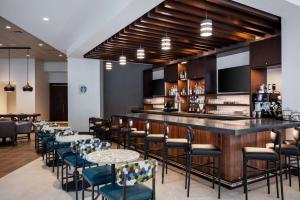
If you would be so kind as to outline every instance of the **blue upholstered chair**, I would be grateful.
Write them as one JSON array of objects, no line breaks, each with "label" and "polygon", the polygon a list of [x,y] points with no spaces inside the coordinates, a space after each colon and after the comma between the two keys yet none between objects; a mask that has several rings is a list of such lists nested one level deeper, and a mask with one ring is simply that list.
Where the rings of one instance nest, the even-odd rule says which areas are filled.
[{"label": "blue upholstered chair", "polygon": [[[112,175],[111,166],[107,165],[99,166],[95,166],[95,164],[88,161],[86,159],[87,154],[96,151],[104,150],[110,148],[111,146],[109,142],[102,142],[98,139],[89,139],[87,140],[79,140],[71,144],[72,149],[75,154],[71,155],[65,157],[64,160],[66,164],[75,168],[75,174],[74,178],[75,178],[76,199],[78,199],[78,179],[76,174],[78,173],[77,168],[83,168],[82,172],[83,182],[87,181],[92,188],[92,197],[94,200],[94,187],[97,186],[109,183],[111,183],[112,179]],[[82,197],[84,200],[84,190],[85,192],[84,184],[82,184]],[[66,177],[68,178],[68,172],[68,167],[66,167]],[[87,165],[90,168],[86,168]],[[67,178],[67,184],[68,180]]]},{"label": "blue upholstered chair", "polygon": [[[137,162],[124,165],[118,168],[116,173],[117,177],[116,183],[114,183],[101,187],[100,190],[102,197],[108,200],[144,200],[155,199],[155,179],[157,164],[157,160],[145,160],[143,161]],[[152,179],[152,188],[147,187],[142,183],[144,183]]]}]

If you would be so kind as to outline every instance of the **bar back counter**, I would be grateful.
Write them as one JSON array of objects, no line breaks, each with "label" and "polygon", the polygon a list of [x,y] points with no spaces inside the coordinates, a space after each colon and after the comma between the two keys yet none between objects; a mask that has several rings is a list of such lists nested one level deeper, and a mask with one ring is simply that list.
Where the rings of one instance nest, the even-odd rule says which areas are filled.
[{"label": "bar back counter", "polygon": [[[182,138],[186,137],[187,132],[186,128],[189,126],[194,129],[195,137],[194,142],[199,143],[213,144],[222,150],[222,183],[231,188],[240,186],[243,175],[242,165],[243,161],[242,156],[242,148],[246,146],[260,147],[264,147],[267,143],[271,142],[270,137],[270,131],[273,129],[278,129],[282,131],[282,139],[285,139],[285,135],[286,129],[300,126],[300,122],[295,122],[270,119],[256,119],[227,117],[214,119],[210,116],[200,115],[202,116],[192,116],[186,117],[186,115],[161,113],[152,114],[144,113],[130,113],[132,114],[114,115],[117,117],[121,117],[127,119],[133,119],[135,128],[142,130],[144,126],[144,122],[147,121],[150,123],[150,133],[155,134],[161,134],[162,132],[164,123],[169,124],[169,138]],[[208,169],[194,169],[193,172],[197,174],[211,178],[212,171]],[[193,162],[205,163],[211,161],[207,158],[194,158]],[[174,160],[171,164],[181,167],[185,166],[184,161],[178,160]],[[252,165],[260,168],[264,167],[265,162],[259,161],[253,161]],[[170,153],[177,154],[182,153],[178,150],[171,150]],[[159,153],[151,155],[159,159],[162,155]],[[253,181],[262,177],[257,176],[253,176]],[[157,146],[153,146],[152,147],[157,148]]]}]

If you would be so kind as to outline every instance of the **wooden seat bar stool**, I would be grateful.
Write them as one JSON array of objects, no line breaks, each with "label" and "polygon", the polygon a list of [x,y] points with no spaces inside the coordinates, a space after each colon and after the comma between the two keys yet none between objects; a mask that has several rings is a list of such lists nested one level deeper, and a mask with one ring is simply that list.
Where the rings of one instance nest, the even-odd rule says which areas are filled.
[{"label": "wooden seat bar stool", "polygon": [[[244,147],[243,150],[243,182],[245,197],[246,200],[248,200],[248,180],[247,182],[248,174],[248,168],[250,168],[256,171],[262,171],[267,176],[267,180],[268,194],[270,194],[270,173],[273,173],[275,175],[276,181],[277,198],[279,198],[278,178],[278,174],[280,178],[281,195],[281,199],[283,200],[284,198],[283,184],[282,177],[282,164],[280,154],[281,156],[281,132],[278,130],[273,129],[270,134],[271,139],[274,145],[273,144],[273,149],[266,147],[267,148],[255,147]],[[248,161],[251,161],[249,160],[260,161],[266,161],[266,169],[261,170],[256,167],[248,165]],[[269,162],[274,163],[275,167],[272,169],[269,168]],[[278,170],[278,166],[279,168],[279,173]]]},{"label": "wooden seat bar stool", "polygon": [[[186,163],[185,166],[186,178],[187,176],[187,167],[186,169],[187,164],[187,160],[188,156],[187,157],[188,149],[188,140],[186,135],[186,138],[170,138],[168,137],[169,133],[169,128],[166,122],[164,125],[164,145],[163,150],[164,148],[163,155],[162,174],[162,185],[164,182],[164,176],[165,172],[167,175],[168,162],[169,158],[178,158],[185,159]],[[184,154],[173,155],[169,155],[169,149],[180,149],[184,150]],[[185,189],[187,186],[187,180],[185,180]]]},{"label": "wooden seat bar stool", "polygon": [[[190,189],[190,184],[191,170],[193,166],[196,167],[200,167],[205,168],[212,169],[213,178],[212,179],[212,183],[213,183],[212,187],[214,190],[215,186],[215,175],[217,171],[218,177],[218,197],[220,200],[221,188],[221,172],[222,160],[221,162],[222,156],[222,151],[218,148],[215,146],[211,144],[193,144],[193,141],[195,137],[192,127],[188,127],[188,146],[189,144],[188,153],[187,178],[186,176],[187,182],[187,197],[189,197]],[[193,163],[192,160],[193,157],[205,157],[212,158],[213,160],[203,164]],[[218,158],[218,166],[217,168],[215,164],[216,162],[216,158]]]}]

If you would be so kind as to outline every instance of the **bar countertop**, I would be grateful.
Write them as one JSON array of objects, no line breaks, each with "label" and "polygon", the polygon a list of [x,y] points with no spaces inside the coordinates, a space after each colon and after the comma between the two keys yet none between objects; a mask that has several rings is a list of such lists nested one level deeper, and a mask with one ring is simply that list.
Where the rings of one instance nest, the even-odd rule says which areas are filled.
[{"label": "bar countertop", "polygon": [[233,120],[224,118],[224,119],[199,118],[191,117],[177,116],[158,114],[136,113],[130,113],[132,114],[114,115],[114,116],[126,118],[136,119],[159,123],[163,123],[165,122],[171,125],[180,126],[185,126],[185,127],[189,126],[195,129],[205,130],[214,133],[218,133],[238,136],[250,133],[254,133],[266,131],[269,131],[273,129],[282,129],[291,128],[295,127],[300,126],[300,122],[285,121],[272,119],[264,119],[266,118],[258,119],[249,119],[249,118]]}]

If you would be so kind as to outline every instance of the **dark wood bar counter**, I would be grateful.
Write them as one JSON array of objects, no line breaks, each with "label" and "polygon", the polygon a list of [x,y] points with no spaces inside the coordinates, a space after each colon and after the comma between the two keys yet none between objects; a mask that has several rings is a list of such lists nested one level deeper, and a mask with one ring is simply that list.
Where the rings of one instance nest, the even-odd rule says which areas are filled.
[{"label": "dark wood bar counter", "polygon": [[[223,162],[222,175],[223,184],[233,188],[241,185],[242,171],[242,149],[244,146],[263,147],[270,142],[270,132],[273,128],[281,130],[283,134],[282,137],[285,138],[285,129],[300,126],[300,122],[294,122],[269,119],[239,119],[235,120],[231,119],[216,119],[200,117],[191,117],[175,116],[164,114],[131,113],[133,114],[115,115],[117,116],[134,120],[134,126],[140,130],[142,130],[145,121],[150,122],[150,131],[152,134],[156,134],[162,133],[163,124],[167,123],[170,129],[169,138],[181,138],[186,137],[186,127],[189,126],[193,128],[195,133],[195,143],[201,143],[214,144],[222,150],[223,155],[222,162]],[[209,178],[211,173],[209,170],[199,169],[194,169],[194,173],[205,176]],[[208,162],[209,158],[195,158],[194,162],[204,163]],[[265,162],[253,162],[252,165],[260,168],[264,167]],[[175,159],[172,164],[178,165],[180,167],[184,166],[184,162]],[[171,150],[170,153],[175,154],[182,153],[178,150]],[[154,157],[161,158],[161,153],[154,155]],[[153,149],[159,146],[153,145]]]}]

